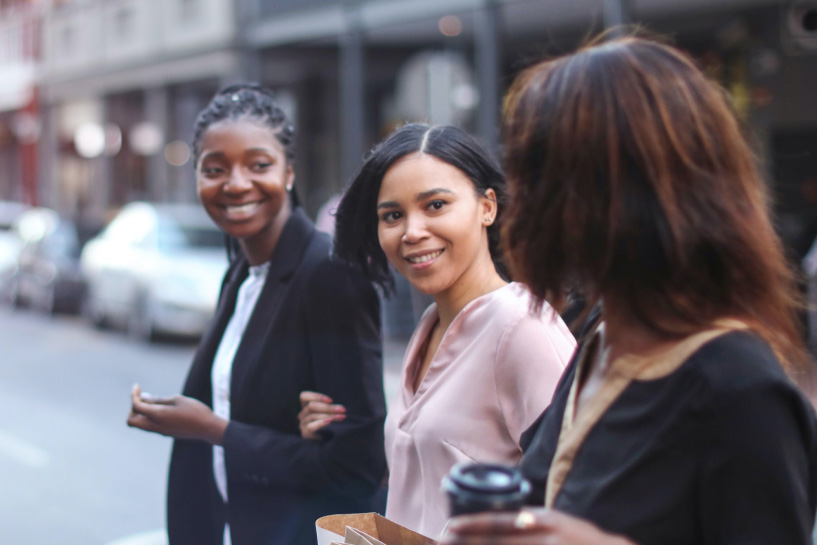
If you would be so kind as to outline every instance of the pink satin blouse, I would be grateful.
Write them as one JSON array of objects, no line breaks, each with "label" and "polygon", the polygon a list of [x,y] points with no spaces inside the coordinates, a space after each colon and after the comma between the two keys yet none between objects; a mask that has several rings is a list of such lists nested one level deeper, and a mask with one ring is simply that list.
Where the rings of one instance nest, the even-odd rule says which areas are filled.
[{"label": "pink satin blouse", "polygon": [[523,284],[512,283],[472,301],[458,314],[446,332],[416,392],[412,385],[423,356],[420,352],[439,316],[433,303],[423,315],[410,341],[404,358],[400,390],[390,405],[385,425],[386,451],[390,472],[386,517],[431,538],[438,538],[448,519],[447,501],[441,490],[441,480],[455,463],[466,461],[492,462],[515,465],[522,456],[518,439],[548,405],[562,372],[573,354],[576,344],[571,332],[548,304],[536,315],[530,314],[531,295]]}]

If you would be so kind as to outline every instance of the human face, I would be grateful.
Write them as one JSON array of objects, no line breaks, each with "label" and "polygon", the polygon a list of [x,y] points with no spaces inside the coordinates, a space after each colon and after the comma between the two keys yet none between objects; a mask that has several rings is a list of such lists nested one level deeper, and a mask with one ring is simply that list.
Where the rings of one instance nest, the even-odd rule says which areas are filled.
[{"label": "human face", "polygon": [[214,222],[226,233],[236,238],[252,264],[263,263],[269,259],[290,212],[288,190],[294,179],[292,168],[287,162],[283,147],[270,128],[248,119],[219,121],[208,128],[202,138],[201,155],[197,165],[197,185],[200,201]]},{"label": "human face", "polygon": [[426,294],[437,296],[468,283],[472,279],[496,273],[488,250],[487,227],[494,220],[496,213],[495,193],[489,189],[484,196],[478,195],[472,181],[457,168],[431,155],[416,153],[400,159],[391,166],[382,180],[377,203],[379,243],[390,263],[417,289]]}]

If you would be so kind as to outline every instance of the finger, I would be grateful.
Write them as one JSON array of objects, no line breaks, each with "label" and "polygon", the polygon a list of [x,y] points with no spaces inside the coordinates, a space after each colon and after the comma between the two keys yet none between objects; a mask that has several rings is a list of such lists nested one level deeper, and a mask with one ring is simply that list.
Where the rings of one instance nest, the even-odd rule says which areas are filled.
[{"label": "finger", "polygon": [[346,409],[343,405],[337,404],[332,404],[315,401],[311,401],[305,407],[304,405],[304,410],[308,412],[314,412],[328,414],[345,413]]},{"label": "finger", "polygon": [[135,383],[132,387],[131,394],[131,398],[132,402],[140,397],[141,393],[141,389],[139,385]]},{"label": "finger", "polygon": [[552,541],[550,536],[530,533],[520,534],[495,535],[489,534],[465,535],[447,533],[443,535],[438,543],[440,545],[543,545],[556,545],[557,541]]},{"label": "finger", "polygon": [[310,402],[316,401],[317,402],[327,403],[332,403],[333,400],[330,397],[320,393],[311,391],[302,391],[300,394],[301,405],[304,406]]},{"label": "finger", "polygon": [[153,401],[146,401],[140,398],[136,398],[132,402],[131,410],[135,413],[151,418],[157,418],[161,413],[165,409],[166,405],[160,404]]},{"label": "finger", "polygon": [[328,417],[311,423],[305,426],[306,431],[311,434],[315,434],[319,430],[325,427],[334,422],[340,421],[346,418],[344,415],[335,415],[337,416]]},{"label": "finger", "polygon": [[127,426],[140,429],[147,431],[155,431],[153,428],[153,424],[151,420],[143,415],[136,413],[131,412],[127,419]]},{"label": "finger", "polygon": [[338,417],[340,419],[344,419],[346,415],[344,414],[322,414],[312,413],[314,414],[309,414],[300,420],[301,425],[311,424],[318,421],[322,421],[328,419],[332,419],[333,421]]},{"label": "finger", "polygon": [[548,510],[542,509],[526,509],[520,512],[489,512],[453,517],[447,526],[450,533],[462,535],[485,534],[510,534],[522,531],[543,530],[548,524]]},{"label": "finger", "polygon": [[158,405],[174,405],[178,402],[177,396],[167,397],[160,397],[154,396],[150,394],[142,394],[143,396],[147,395],[149,398],[143,400],[151,404]]},{"label": "finger", "polygon": [[338,405],[332,405],[315,402],[309,402],[298,414],[299,421],[311,420],[315,417],[322,418],[338,414],[345,414],[346,411],[344,406]]}]

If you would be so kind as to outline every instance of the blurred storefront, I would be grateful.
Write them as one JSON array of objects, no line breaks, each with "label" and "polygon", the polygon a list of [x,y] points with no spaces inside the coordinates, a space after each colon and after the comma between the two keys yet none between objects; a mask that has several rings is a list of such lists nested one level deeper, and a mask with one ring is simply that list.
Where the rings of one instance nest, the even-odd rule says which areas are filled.
[{"label": "blurred storefront", "polygon": [[220,0],[64,0],[51,3],[43,19],[43,58],[40,81],[43,123],[40,195],[47,204],[85,223],[102,224],[122,205],[132,200],[187,201],[195,199],[194,177],[190,162],[189,140],[196,113],[224,79],[237,77],[239,66],[233,45],[234,29],[233,3]]},{"label": "blurred storefront", "polygon": [[39,57],[41,6],[38,2],[18,0],[13,1],[5,0],[0,3],[0,200],[11,200],[37,204],[37,160],[40,125],[36,76],[36,70]]},{"label": "blurred storefront", "polygon": [[[735,107],[751,130],[775,191],[782,233],[790,240],[802,235],[808,214],[817,214],[804,196],[817,173],[813,146],[817,139],[817,0],[476,0],[51,0],[43,10],[43,51],[39,82],[39,198],[69,213],[101,217],[131,199],[192,200],[195,196],[188,146],[194,115],[219,85],[238,79],[253,79],[273,88],[296,123],[298,134],[298,189],[311,214],[347,184],[366,150],[397,124],[412,120],[459,124],[498,147],[497,129],[502,95],[515,74],[536,60],[571,49],[605,27],[631,21],[663,35],[692,53],[733,94]],[[0,143],[6,137],[8,122],[0,122]]]}]

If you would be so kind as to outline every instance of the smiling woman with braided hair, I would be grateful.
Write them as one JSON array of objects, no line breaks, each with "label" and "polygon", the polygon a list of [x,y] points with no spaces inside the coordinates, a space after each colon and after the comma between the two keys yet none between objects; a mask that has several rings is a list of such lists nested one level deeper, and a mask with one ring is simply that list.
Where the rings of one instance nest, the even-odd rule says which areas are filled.
[{"label": "smiling woman with braided hair", "polygon": [[[170,545],[287,545],[315,543],[315,519],[329,513],[372,510],[372,497],[384,476],[383,423],[385,412],[382,381],[379,303],[375,290],[358,272],[330,257],[331,239],[317,231],[297,204],[293,187],[294,130],[267,90],[254,85],[236,85],[220,91],[198,117],[193,144],[199,201],[233,243],[232,261],[225,276],[216,315],[195,356],[182,395],[159,399],[134,388],[128,425],[175,438],[168,482],[168,534]],[[320,442],[302,438],[299,430],[300,390],[321,390],[345,405],[348,417],[327,427]]]}]

